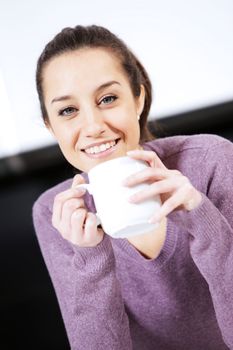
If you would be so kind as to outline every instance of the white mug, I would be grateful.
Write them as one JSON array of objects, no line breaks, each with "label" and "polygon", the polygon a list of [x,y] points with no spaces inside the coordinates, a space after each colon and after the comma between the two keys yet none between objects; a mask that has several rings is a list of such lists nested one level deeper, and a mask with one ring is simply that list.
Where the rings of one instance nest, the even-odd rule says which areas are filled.
[{"label": "white mug", "polygon": [[150,184],[145,183],[131,187],[123,186],[123,180],[129,176],[144,169],[149,166],[146,162],[135,160],[126,156],[113,159],[99,164],[92,168],[88,174],[89,180],[89,184],[78,185],[78,187],[85,187],[93,197],[97,213],[96,214],[104,231],[106,233],[114,238],[124,238],[141,234],[151,231],[159,225],[150,223],[149,220],[161,205],[160,197],[157,196],[152,199],[146,200],[137,204],[129,202],[129,197],[136,192],[148,187]]}]

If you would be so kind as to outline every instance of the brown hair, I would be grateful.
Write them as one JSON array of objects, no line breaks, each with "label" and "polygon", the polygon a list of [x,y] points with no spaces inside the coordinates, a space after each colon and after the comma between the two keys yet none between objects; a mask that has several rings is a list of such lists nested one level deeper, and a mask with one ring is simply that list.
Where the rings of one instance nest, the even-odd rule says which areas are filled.
[{"label": "brown hair", "polygon": [[97,25],[85,26],[79,25],[73,28],[65,28],[52,39],[45,47],[37,62],[36,79],[37,90],[39,98],[42,115],[45,123],[49,124],[48,116],[44,101],[43,90],[43,69],[48,62],[53,58],[66,52],[88,47],[91,48],[104,48],[109,50],[117,56],[121,63],[123,70],[126,74],[129,80],[133,95],[136,97],[140,95],[141,87],[141,83],[145,89],[145,101],[143,110],[140,117],[140,141],[142,142],[150,140],[152,136],[147,127],[147,120],[152,100],[152,86],[148,74],[143,66],[122,40],[105,28]]}]

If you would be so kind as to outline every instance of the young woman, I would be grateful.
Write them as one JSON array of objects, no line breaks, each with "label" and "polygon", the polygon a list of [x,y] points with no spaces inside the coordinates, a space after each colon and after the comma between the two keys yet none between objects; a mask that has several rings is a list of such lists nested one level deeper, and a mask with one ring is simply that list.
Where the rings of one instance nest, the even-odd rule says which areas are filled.
[{"label": "young woman", "polygon": [[[132,349],[213,350],[233,349],[233,194],[233,144],[218,136],[208,135],[178,136],[148,141],[149,134],[146,124],[151,102],[151,84],[146,71],[135,56],[120,39],[103,27],[95,26],[78,26],[74,28],[65,28],[46,46],[38,61],[37,72],[37,87],[44,122],[56,139],[67,161],[83,173],[58,185],[42,194],[35,204],[33,210],[34,225],[43,256],[54,286],[67,332],[71,348],[83,350],[128,350]],[[85,190],[76,186],[88,181],[87,172],[97,164],[126,154],[134,158],[146,161],[151,167],[127,179],[125,185],[130,186],[145,182],[150,182],[150,190],[139,193],[130,199],[136,203],[159,194],[162,201],[161,210],[150,219],[160,224],[155,231],[126,239],[111,239],[97,224],[92,198]]]}]

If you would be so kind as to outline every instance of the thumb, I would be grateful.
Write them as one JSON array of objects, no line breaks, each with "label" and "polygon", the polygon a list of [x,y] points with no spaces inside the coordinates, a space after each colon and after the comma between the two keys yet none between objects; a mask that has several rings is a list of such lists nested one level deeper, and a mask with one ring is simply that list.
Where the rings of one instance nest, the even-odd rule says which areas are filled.
[{"label": "thumb", "polygon": [[84,177],[79,174],[78,174],[74,176],[73,181],[71,187],[71,188],[75,188],[77,185],[84,184],[86,183]]}]

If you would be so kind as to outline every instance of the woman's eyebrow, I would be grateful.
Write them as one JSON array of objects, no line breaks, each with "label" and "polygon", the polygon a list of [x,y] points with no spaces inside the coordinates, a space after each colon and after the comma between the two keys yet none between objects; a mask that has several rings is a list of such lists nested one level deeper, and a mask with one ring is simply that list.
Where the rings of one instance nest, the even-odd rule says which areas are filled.
[{"label": "woman's eyebrow", "polygon": [[[108,82],[107,82],[103,84],[101,84],[98,88],[97,86],[96,92],[100,92],[99,91],[104,89],[112,85],[116,84],[120,85],[120,83],[116,81],[110,81]],[[71,95],[63,95],[65,96],[54,97],[56,98],[52,99],[51,104],[55,102],[58,102],[67,100],[72,99],[73,96]]]},{"label": "woman's eyebrow", "polygon": [[51,104],[55,102],[58,102],[68,100],[72,98],[72,96],[70,95],[65,95],[63,96],[57,97],[52,100],[51,103]]},{"label": "woman's eyebrow", "polygon": [[102,84],[96,89],[96,93],[97,92],[106,88],[112,85],[116,84],[120,85],[120,83],[116,81],[110,81],[108,82],[107,82],[103,84]]}]

